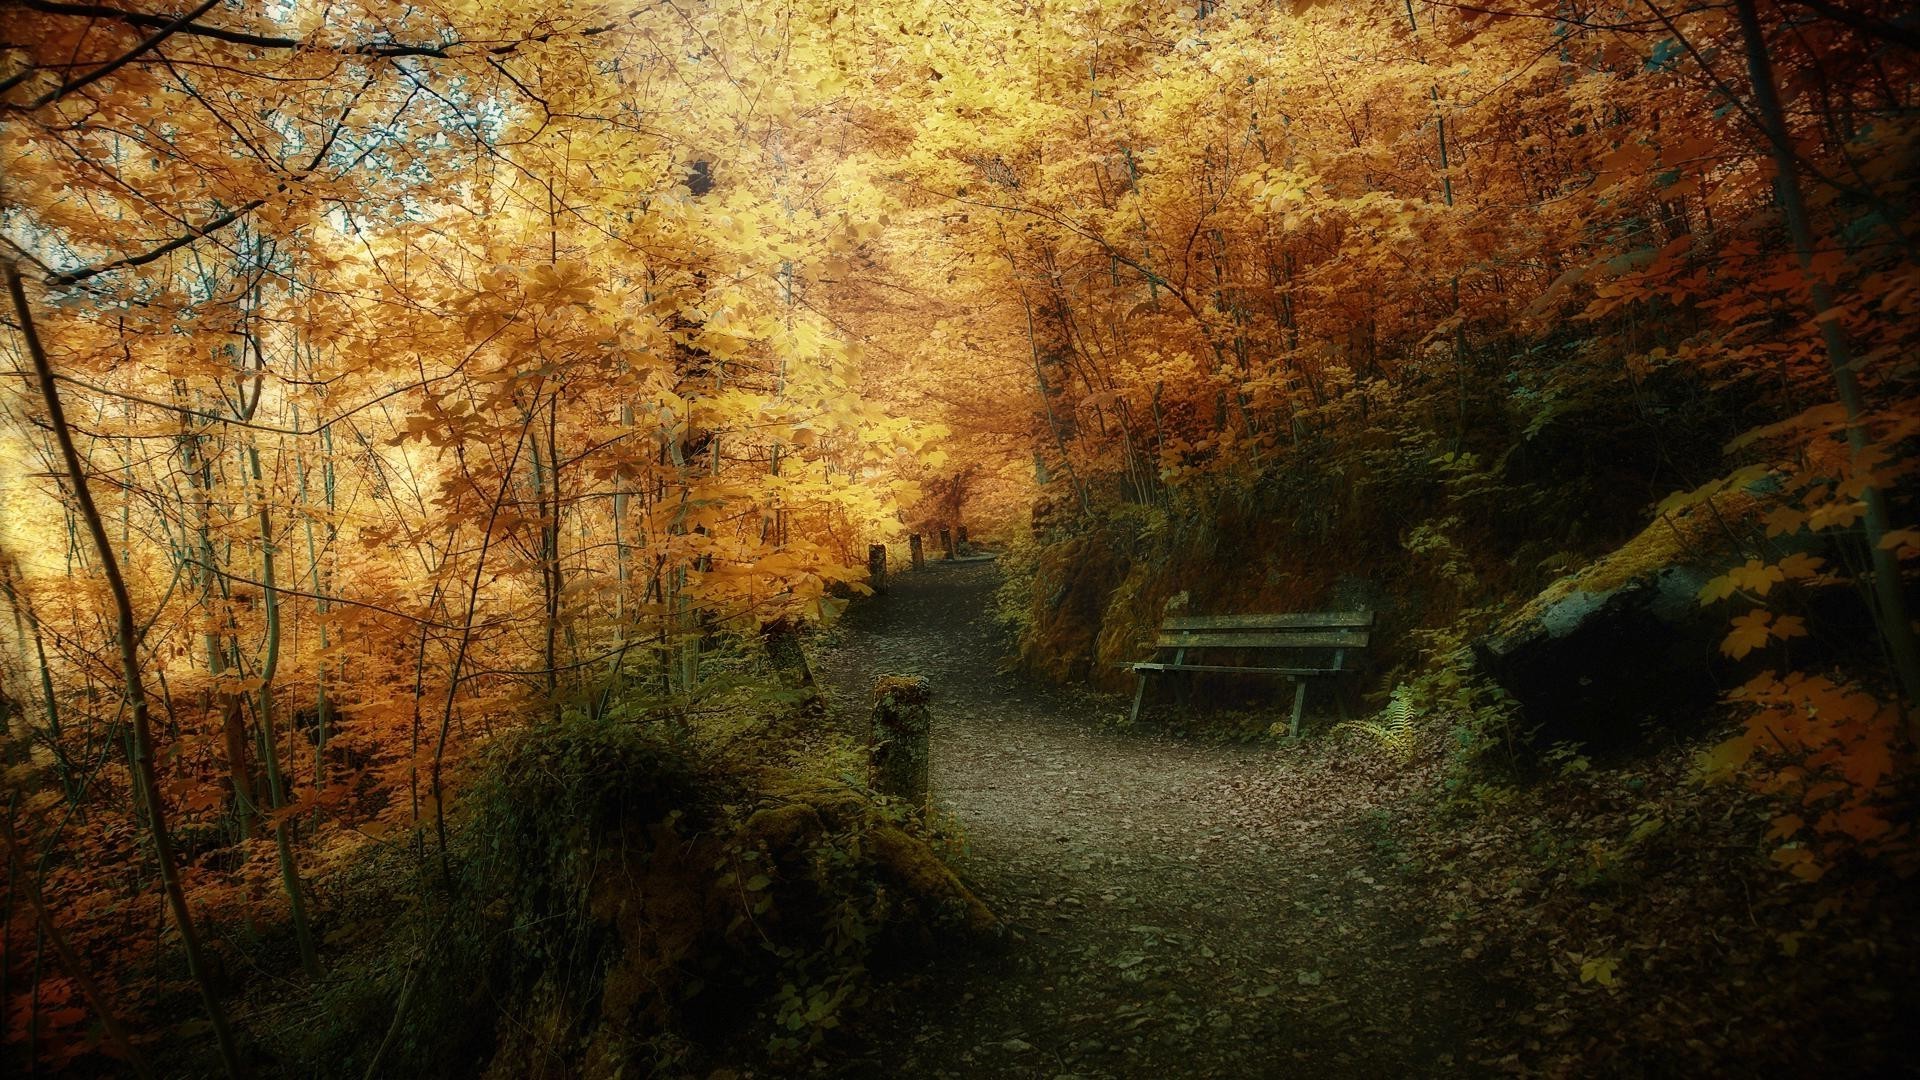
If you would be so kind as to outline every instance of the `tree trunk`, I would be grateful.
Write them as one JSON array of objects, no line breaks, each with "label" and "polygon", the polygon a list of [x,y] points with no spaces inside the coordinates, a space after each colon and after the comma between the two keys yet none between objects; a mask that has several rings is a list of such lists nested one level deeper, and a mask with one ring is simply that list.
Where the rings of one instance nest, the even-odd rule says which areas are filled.
[{"label": "tree trunk", "polygon": [[308,918],[291,835],[293,824],[282,810],[290,802],[279,760],[273,694],[280,650],[281,624],[270,514],[258,447],[250,442],[248,450],[261,544],[261,577],[266,637],[257,702],[261,757],[266,769],[270,807],[276,817],[272,826],[284,888],[303,968],[309,977],[317,978],[321,972]]},{"label": "tree trunk", "polygon": [[242,1075],[237,1048],[223,1009],[214,992],[205,955],[181,883],[154,764],[148,704],[138,658],[138,632],[130,595],[90,489],[67,423],[49,361],[36,333],[18,269],[11,261],[6,266],[7,283],[48,414],[49,425],[61,454],[72,488],[74,500],[92,538],[116,610],[116,640],[133,740],[133,769],[137,794],[147,810],[146,820],[168,906],[178,927],[190,974],[198,986],[226,1071],[236,1078]]},{"label": "tree trunk", "polygon": [[[1812,269],[1814,242],[1811,223],[1799,185],[1797,165],[1754,0],[1736,0],[1736,11],[1746,49],[1756,111],[1770,145],[1776,168],[1776,190],[1798,263],[1807,277],[1814,315],[1824,341],[1839,401],[1847,419],[1846,437],[1853,460],[1858,465],[1870,444],[1870,436],[1861,418],[1866,411],[1850,345],[1837,315],[1833,314],[1832,290]],[[1920,741],[1920,648],[1907,607],[1898,562],[1893,551],[1881,545],[1890,525],[1885,491],[1869,484],[1861,494],[1866,506],[1864,529],[1872,570],[1875,617],[1906,703],[1903,709],[1911,742]]]}]

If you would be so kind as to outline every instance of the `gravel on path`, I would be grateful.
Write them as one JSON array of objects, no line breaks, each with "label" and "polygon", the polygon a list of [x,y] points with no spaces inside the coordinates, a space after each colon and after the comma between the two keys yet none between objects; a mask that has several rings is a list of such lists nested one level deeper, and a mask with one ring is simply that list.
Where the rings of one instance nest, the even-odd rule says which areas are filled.
[{"label": "gravel on path", "polygon": [[1392,823],[1412,785],[1349,771],[1300,747],[1218,745],[1117,727],[1125,702],[1028,680],[1001,670],[1011,644],[988,610],[999,573],[994,563],[934,564],[892,579],[889,594],[856,604],[814,660],[841,723],[864,725],[872,680],[883,673],[927,675],[933,687],[932,781],[935,804],[965,838],[955,868],[1011,927],[1007,947],[949,958],[878,1005],[862,1055],[843,1069],[845,1075],[904,1077],[1392,1077],[1470,1072],[1464,1053],[1481,994],[1469,969],[1421,925],[1422,905],[1392,840]]}]

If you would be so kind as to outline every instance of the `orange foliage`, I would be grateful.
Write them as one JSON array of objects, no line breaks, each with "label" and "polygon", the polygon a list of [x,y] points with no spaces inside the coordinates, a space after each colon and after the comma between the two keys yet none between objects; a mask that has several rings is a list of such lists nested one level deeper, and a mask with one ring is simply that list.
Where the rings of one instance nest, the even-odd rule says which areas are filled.
[{"label": "orange foliage", "polygon": [[[24,0],[0,49],[0,217],[131,587],[155,693],[163,803],[189,852],[188,890],[214,921],[278,917],[304,877],[439,819],[446,771],[514,715],[604,702],[609,686],[687,693],[698,686],[700,642],[792,616],[830,620],[869,542],[971,520],[1012,534],[1036,499],[1066,515],[1127,503],[1155,509],[1224,477],[1303,469],[1382,400],[1424,409],[1430,436],[1408,452],[1465,469],[1486,393],[1527,399],[1531,436],[1594,399],[1627,397],[1664,372],[1804,410],[1736,444],[1780,484],[1767,532],[1860,531],[1870,494],[1906,483],[1920,418],[1907,387],[1920,292],[1912,239],[1913,55],[1883,39],[1896,5],[1868,3],[1858,25],[1815,17],[1773,46],[1820,241],[1804,270],[1780,236],[1767,141],[1752,125],[1730,11],[1514,0],[1496,12],[1445,4],[875,4],[344,3],[170,13]],[[1,751],[20,835],[48,857],[45,888],[91,949],[151,938],[151,912],[122,902],[144,888],[104,590],[59,481],[31,386],[10,380],[0,493],[11,612]],[[1854,685],[1794,673],[1755,681],[1739,696],[1756,710],[1734,756],[1779,755],[1807,810],[1774,830],[1887,844],[1896,831],[1874,811],[1903,745],[1895,712]],[[1759,559],[1709,588],[1755,601],[1726,642],[1735,657],[1802,636],[1800,616],[1763,606],[1787,585],[1838,581],[1838,568],[1794,555]],[[1864,412],[1838,409],[1819,317],[1855,341]],[[46,981],[38,1021],[42,1053],[72,1050],[71,994]],[[138,1005],[163,990],[145,970],[121,963],[114,992]],[[1920,552],[1908,528],[1873,539],[1901,559]],[[1841,297],[1816,313],[1817,282]]]}]

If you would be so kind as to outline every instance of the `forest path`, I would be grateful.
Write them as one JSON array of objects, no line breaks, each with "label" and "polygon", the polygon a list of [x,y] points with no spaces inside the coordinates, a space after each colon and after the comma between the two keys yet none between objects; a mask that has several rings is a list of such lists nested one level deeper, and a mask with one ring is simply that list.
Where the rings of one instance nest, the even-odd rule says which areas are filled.
[{"label": "forest path", "polygon": [[855,606],[815,663],[843,722],[864,725],[872,678],[880,674],[925,674],[933,686],[932,784],[934,801],[957,825],[968,846],[955,867],[1011,927],[1009,946],[949,959],[876,1010],[864,1053],[848,1074],[907,1077],[1124,1077],[1397,1076],[1459,1071],[1481,993],[1458,957],[1420,926],[1422,904],[1392,839],[1394,818],[1411,785],[1348,772],[1296,748],[1218,745],[1113,727],[1125,704],[999,672],[1010,645],[988,612],[998,573],[993,563],[958,563],[895,576],[889,595]]}]

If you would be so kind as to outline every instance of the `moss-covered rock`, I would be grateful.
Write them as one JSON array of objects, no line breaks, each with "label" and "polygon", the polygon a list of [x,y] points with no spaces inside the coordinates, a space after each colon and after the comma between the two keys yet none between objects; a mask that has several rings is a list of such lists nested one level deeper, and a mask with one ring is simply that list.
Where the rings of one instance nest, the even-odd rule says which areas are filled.
[{"label": "moss-covered rock", "polygon": [[1810,534],[1767,541],[1754,523],[1764,505],[1750,490],[1736,486],[1692,507],[1662,514],[1633,538],[1578,571],[1559,578],[1474,644],[1476,663],[1515,700],[1540,746],[1566,741],[1604,750],[1637,742],[1649,724],[1697,723],[1725,689],[1745,679],[1742,666],[1727,659],[1718,648],[1727,631],[1728,611],[1701,603],[1703,586],[1761,553],[1772,559],[1822,543]]}]

